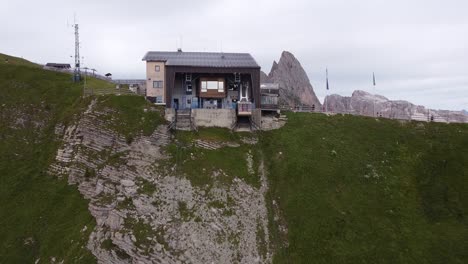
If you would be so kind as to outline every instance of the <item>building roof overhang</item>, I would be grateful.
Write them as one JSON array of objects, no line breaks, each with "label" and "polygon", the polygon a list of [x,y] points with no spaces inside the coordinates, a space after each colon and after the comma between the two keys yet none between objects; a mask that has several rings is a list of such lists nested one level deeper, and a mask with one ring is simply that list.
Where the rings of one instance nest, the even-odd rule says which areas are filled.
[{"label": "building roof overhang", "polygon": [[183,52],[181,51],[173,52],[155,51],[151,51],[146,53],[142,60],[149,62],[164,62],[166,66],[171,66],[176,67],[180,66],[185,67],[194,67],[217,68],[245,68],[260,69],[260,67],[252,56],[248,53],[226,53],[204,52]]}]

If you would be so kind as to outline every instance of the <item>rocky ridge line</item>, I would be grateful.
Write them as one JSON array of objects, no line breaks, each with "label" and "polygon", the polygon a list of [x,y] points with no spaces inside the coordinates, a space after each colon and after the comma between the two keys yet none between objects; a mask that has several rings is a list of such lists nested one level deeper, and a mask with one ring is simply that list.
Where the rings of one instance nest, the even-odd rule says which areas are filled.
[{"label": "rocky ridge line", "polygon": [[441,122],[468,123],[468,116],[459,111],[439,110],[428,109],[423,106],[413,104],[407,101],[399,100],[392,100],[380,95],[374,95],[364,91],[357,90],[353,92],[352,97],[348,97],[335,94],[326,96],[324,106],[328,111],[338,113],[345,113],[366,116],[374,116],[374,111],[376,116],[395,119],[423,121],[430,121]]}]

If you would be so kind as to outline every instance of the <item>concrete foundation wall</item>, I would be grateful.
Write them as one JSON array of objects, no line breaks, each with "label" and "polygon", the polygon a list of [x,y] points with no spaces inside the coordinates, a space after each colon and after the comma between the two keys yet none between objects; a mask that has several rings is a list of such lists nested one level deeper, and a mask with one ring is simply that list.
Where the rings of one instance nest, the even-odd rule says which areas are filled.
[{"label": "concrete foundation wall", "polygon": [[254,123],[259,127],[261,127],[262,118],[262,114],[261,109],[254,109],[252,110],[252,114],[251,118]]},{"label": "concrete foundation wall", "polygon": [[192,116],[194,119],[195,126],[200,127],[216,127],[231,128],[236,121],[236,113],[234,109],[192,109]]}]

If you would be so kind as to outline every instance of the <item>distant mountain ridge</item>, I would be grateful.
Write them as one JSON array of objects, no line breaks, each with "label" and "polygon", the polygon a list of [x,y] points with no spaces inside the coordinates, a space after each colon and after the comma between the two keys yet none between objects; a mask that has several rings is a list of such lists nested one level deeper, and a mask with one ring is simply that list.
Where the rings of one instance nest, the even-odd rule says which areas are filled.
[{"label": "distant mountain ridge", "polygon": [[357,90],[353,92],[352,97],[348,97],[335,94],[330,95],[325,98],[324,105],[328,111],[338,113],[347,113],[366,116],[375,116],[398,119],[403,119],[425,121],[431,120],[438,122],[447,122],[468,123],[468,115],[462,111],[436,110],[427,108],[423,106],[413,104],[407,101],[401,100],[390,100],[384,96],[371,94],[364,91]]},{"label": "distant mountain ridge", "polygon": [[287,51],[283,51],[278,62],[274,61],[269,74],[262,72],[261,75],[261,82],[266,83],[277,83],[280,87],[280,104],[284,104],[292,107],[300,105],[314,106],[319,109],[322,105],[315,93],[308,77],[305,71],[300,63],[293,54]]},{"label": "distant mountain ridge", "polygon": [[348,113],[366,116],[378,116],[390,118],[419,120],[424,121],[433,120],[441,122],[455,122],[468,123],[468,110],[463,110],[459,111],[439,110],[429,109],[420,105],[415,105],[410,102],[402,100],[390,100],[384,96],[371,94],[367,92],[359,90],[354,91],[351,97],[334,94],[327,96],[324,100],[323,106],[317,97],[306,73],[298,59],[292,53],[287,51],[283,51],[278,62],[274,61],[268,74],[262,71],[260,77],[262,83],[277,83],[280,87],[280,104],[291,107],[304,105],[307,106],[315,106],[315,109],[322,109],[338,113]]}]

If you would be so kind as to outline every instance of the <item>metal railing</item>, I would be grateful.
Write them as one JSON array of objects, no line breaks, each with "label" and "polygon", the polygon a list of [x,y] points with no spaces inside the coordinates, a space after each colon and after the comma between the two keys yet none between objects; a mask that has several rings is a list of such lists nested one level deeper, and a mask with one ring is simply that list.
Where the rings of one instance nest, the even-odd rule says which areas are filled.
[{"label": "metal railing", "polygon": [[367,115],[358,112],[353,110],[351,111],[335,111],[329,108],[327,112],[323,109],[310,107],[311,106],[299,106],[293,107],[282,105],[278,108],[283,111],[303,112],[314,113],[320,113],[330,115],[334,115],[338,114],[360,116],[365,116],[370,117],[391,119],[405,121],[435,122],[436,123],[468,123],[468,118],[466,118],[464,122],[456,119],[456,114],[447,113],[445,114],[436,113],[432,111],[428,111],[427,113],[414,113],[398,114],[395,112],[377,112],[375,116],[373,114]]},{"label": "metal railing", "polygon": [[137,94],[128,89],[117,89],[113,88],[103,89],[98,89],[87,87],[84,90],[84,92],[85,96],[94,95],[107,95],[111,94],[126,95],[137,95]]},{"label": "metal railing", "polygon": [[169,131],[170,129],[171,131],[176,130],[177,122],[177,111],[176,109],[175,114],[173,118],[171,123],[169,123],[168,127]]},{"label": "metal railing", "polygon": [[[99,79],[112,82],[112,78],[101,75],[96,73],[92,73],[92,71],[84,71],[82,68],[80,73],[89,77],[93,77]],[[41,67],[45,70],[46,70],[65,73],[70,74],[74,74],[74,69],[72,68],[68,69],[64,69],[46,66],[45,65]]]}]

